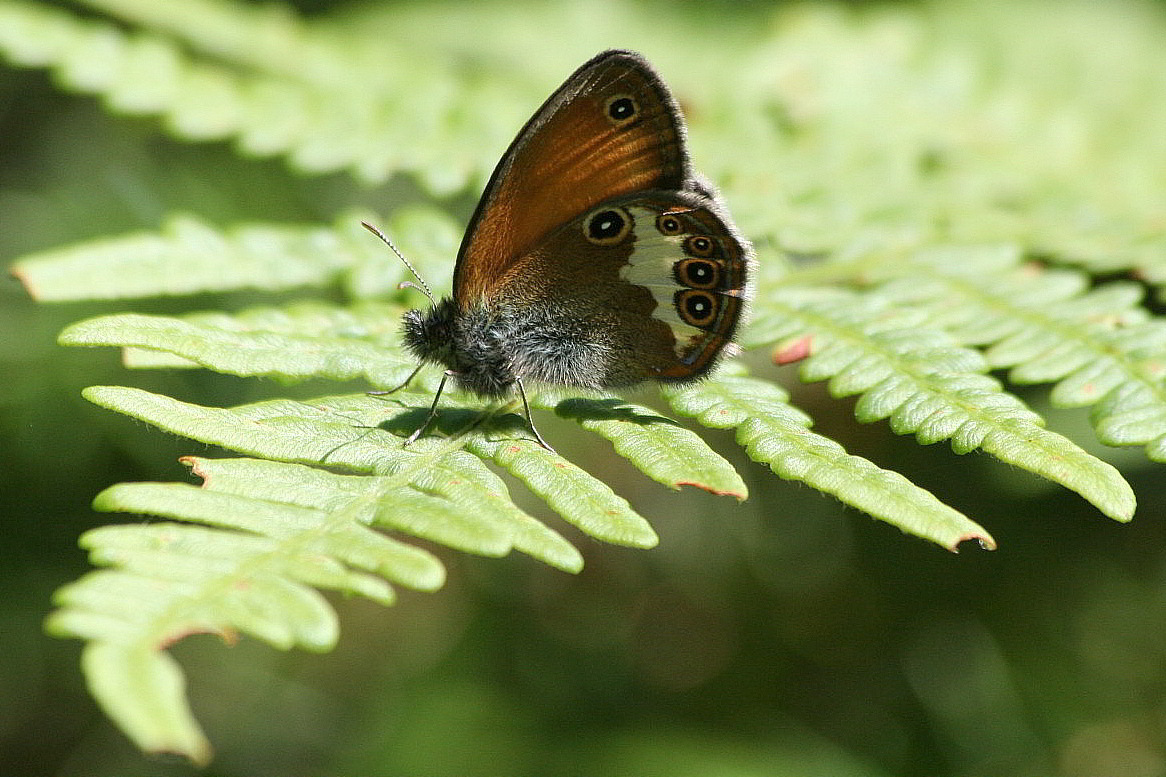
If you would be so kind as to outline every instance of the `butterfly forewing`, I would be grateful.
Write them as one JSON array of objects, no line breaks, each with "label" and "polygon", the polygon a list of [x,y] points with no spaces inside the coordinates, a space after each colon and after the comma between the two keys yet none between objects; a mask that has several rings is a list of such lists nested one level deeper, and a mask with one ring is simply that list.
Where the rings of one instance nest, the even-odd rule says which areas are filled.
[{"label": "butterfly forewing", "polygon": [[664,83],[644,60],[634,53],[615,51],[598,56],[578,69],[544,104],[521,131],[500,162],[486,188],[462,244],[454,276],[454,298],[462,309],[491,293],[514,263],[531,253],[552,232],[611,197],[647,190],[680,190],[688,184],[691,177],[684,144],[684,131],[678,108]]}]

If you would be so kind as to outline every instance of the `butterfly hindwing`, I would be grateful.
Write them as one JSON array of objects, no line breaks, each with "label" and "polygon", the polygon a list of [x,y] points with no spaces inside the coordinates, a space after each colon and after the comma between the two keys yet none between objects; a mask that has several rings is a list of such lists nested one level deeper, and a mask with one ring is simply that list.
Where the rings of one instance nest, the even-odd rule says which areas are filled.
[{"label": "butterfly hindwing", "polygon": [[[626,195],[600,204],[555,231],[500,278],[495,294],[517,307],[553,319],[542,328],[571,333],[558,336],[563,361],[604,365],[588,377],[581,368],[575,379],[554,381],[599,386],[627,385],[645,380],[684,381],[699,378],[710,370],[729,345],[744,314],[749,293],[751,248],[732,225],[720,204],[702,192],[657,190]],[[583,359],[594,347],[605,350],[603,359]],[[549,348],[540,347],[539,360],[548,361]],[[556,367],[556,376],[567,368]]]}]

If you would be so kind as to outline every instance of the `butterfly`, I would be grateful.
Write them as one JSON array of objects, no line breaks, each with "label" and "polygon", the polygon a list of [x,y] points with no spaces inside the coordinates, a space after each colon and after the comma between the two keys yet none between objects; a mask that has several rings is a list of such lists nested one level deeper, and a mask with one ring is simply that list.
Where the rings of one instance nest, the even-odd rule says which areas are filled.
[{"label": "butterfly", "polygon": [[413,443],[432,422],[447,380],[483,398],[496,399],[519,393],[530,429],[541,446],[552,451],[533,425],[524,385],[531,382],[600,389],[628,386],[649,380],[677,384],[702,378],[729,352],[751,294],[752,245],[738,232],[714,187],[691,169],[682,114],[667,86],[643,57],[631,51],[609,50],[584,63],[537,110],[505,152],[487,184],[463,238],[454,268],[452,296],[433,303],[428,310],[408,310],[403,317],[404,343],[420,364],[399,388],[404,388],[426,363],[446,368],[426,421],[405,443]]}]

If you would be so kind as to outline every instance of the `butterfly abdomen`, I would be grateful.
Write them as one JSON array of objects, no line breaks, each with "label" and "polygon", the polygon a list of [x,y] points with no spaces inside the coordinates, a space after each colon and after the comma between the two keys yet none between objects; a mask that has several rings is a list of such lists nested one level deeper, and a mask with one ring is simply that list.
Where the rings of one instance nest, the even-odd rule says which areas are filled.
[{"label": "butterfly abdomen", "polygon": [[629,379],[611,371],[618,362],[611,357],[618,345],[609,327],[590,318],[571,314],[566,310],[542,305],[532,326],[529,321],[530,311],[510,328],[507,351],[515,372],[521,377],[546,383],[597,389],[638,382],[638,378]]}]

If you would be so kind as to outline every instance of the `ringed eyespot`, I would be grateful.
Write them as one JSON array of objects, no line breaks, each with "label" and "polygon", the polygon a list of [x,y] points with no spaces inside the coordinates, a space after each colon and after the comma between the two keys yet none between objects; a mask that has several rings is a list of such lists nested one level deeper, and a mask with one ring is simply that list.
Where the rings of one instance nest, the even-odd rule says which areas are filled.
[{"label": "ringed eyespot", "polygon": [[621,125],[636,117],[639,113],[639,107],[636,101],[630,95],[615,95],[605,100],[604,111],[606,116],[614,125]]},{"label": "ringed eyespot", "polygon": [[714,254],[715,244],[711,238],[701,235],[696,235],[690,237],[685,240],[685,248],[687,252],[695,256],[702,257],[708,257]]},{"label": "ringed eyespot", "polygon": [[687,289],[676,293],[674,300],[675,307],[682,320],[695,327],[705,328],[714,323],[717,317],[718,307],[716,298],[709,291]]},{"label": "ringed eyespot", "polygon": [[720,268],[716,263],[698,258],[689,258],[676,263],[674,269],[677,282],[690,288],[703,289],[716,289],[720,284]]},{"label": "ringed eyespot", "polygon": [[664,236],[675,236],[681,234],[684,228],[680,219],[676,216],[670,213],[663,213],[657,219],[657,228]]},{"label": "ringed eyespot", "polygon": [[585,219],[583,226],[584,235],[592,243],[605,246],[615,245],[621,242],[631,230],[633,223],[631,215],[625,210],[621,208],[604,208],[594,212]]}]

